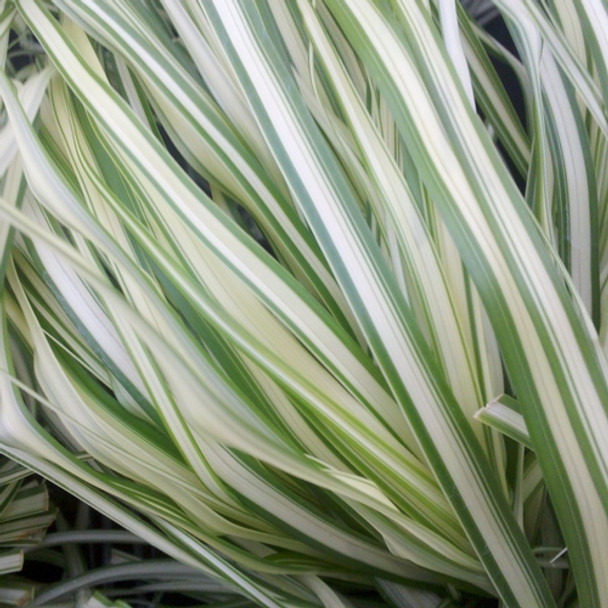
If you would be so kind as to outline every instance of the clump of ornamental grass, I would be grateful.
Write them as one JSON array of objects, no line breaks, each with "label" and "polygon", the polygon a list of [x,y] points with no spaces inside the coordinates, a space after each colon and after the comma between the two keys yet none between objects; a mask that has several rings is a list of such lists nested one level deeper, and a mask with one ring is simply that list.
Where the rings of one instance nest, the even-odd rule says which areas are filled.
[{"label": "clump of ornamental grass", "polygon": [[[481,29],[453,0],[217,0],[9,0],[0,3],[2,65],[1,232],[2,316],[0,430],[1,452],[49,479],[170,556],[260,606],[326,606],[588,608],[608,605],[608,369],[606,364],[608,12],[602,0],[496,0],[518,49],[517,57]],[[496,60],[510,68],[521,87],[527,115],[519,118],[495,68]]]}]

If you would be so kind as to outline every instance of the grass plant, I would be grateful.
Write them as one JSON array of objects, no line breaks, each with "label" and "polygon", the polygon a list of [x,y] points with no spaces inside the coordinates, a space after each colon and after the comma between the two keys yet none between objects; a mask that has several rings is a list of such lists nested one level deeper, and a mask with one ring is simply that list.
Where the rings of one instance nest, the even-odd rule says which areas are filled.
[{"label": "grass plant", "polygon": [[[608,264],[608,11],[604,0],[495,0],[519,50],[516,57],[451,0],[1,0],[0,4],[1,200],[0,451],[53,482],[173,558],[259,605],[269,607],[415,607],[600,608],[608,604],[608,455],[607,278]],[[506,64],[519,82],[527,115],[519,117],[495,67]]]}]

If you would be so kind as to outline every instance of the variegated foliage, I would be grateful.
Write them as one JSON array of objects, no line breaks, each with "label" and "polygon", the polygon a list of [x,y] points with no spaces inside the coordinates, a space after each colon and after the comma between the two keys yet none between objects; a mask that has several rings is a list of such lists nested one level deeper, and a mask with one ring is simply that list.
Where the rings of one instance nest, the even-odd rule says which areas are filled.
[{"label": "variegated foliage", "polygon": [[[603,0],[496,0],[520,51],[517,58],[491,38],[452,0],[15,0],[1,3],[4,120],[1,134],[3,323],[0,427],[3,452],[52,480],[182,562],[218,579],[262,606],[345,606],[373,590],[393,606],[486,605],[494,598],[508,608],[608,606],[608,369],[606,365],[608,12]],[[519,118],[491,60],[497,58],[512,69],[520,84],[528,116]],[[10,30],[31,61],[18,70],[11,54]]]}]

